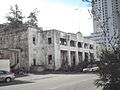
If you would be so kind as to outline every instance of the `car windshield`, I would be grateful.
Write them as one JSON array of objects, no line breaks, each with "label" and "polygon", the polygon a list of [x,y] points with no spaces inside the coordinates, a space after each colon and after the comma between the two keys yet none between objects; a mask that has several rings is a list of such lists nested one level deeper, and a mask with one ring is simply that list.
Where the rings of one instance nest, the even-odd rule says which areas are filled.
[{"label": "car windshield", "polygon": [[92,68],[92,65],[88,65],[87,68]]},{"label": "car windshield", "polygon": [[93,67],[97,67],[97,64],[94,64]]},{"label": "car windshield", "polygon": [[0,74],[12,74],[12,72],[4,71],[0,71]]}]

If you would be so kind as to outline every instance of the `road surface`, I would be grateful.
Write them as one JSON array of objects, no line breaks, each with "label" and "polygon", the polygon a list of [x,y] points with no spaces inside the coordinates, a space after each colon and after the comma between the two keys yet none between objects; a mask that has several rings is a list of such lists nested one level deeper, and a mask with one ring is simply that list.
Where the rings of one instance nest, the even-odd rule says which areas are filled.
[{"label": "road surface", "polygon": [[0,90],[103,90],[100,88],[95,88],[97,87],[93,85],[94,80],[98,78],[95,74],[51,74],[39,75],[29,74],[28,76],[24,77],[16,78],[16,80],[15,81],[8,84],[6,83],[0,83]]}]

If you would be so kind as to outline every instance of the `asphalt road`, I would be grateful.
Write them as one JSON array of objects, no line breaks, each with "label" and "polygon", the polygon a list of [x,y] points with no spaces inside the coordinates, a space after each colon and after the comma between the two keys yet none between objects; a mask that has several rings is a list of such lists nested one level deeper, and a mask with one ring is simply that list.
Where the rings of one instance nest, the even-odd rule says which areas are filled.
[{"label": "asphalt road", "polygon": [[95,88],[97,87],[93,85],[94,80],[98,78],[95,74],[52,74],[40,75],[36,75],[30,74],[27,76],[18,78],[17,77],[15,81],[7,84],[8,83],[0,83],[0,90],[101,90],[101,88]]}]

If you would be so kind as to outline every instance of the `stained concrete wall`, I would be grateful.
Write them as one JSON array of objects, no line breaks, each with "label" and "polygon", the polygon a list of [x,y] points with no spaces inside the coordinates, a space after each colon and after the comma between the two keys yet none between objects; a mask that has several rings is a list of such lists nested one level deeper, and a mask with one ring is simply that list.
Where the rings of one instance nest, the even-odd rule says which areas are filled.
[{"label": "stained concrete wall", "polygon": [[[98,59],[96,53],[97,52],[96,47],[97,46],[98,46],[95,42],[87,39],[83,37],[81,33],[78,32],[77,34],[67,33],[56,30],[54,30],[55,45],[54,49],[55,47],[55,63],[56,69],[62,68],[61,67],[61,62],[62,62],[60,58],[61,57],[60,52],[61,50],[66,51],[67,51],[68,55],[67,54],[68,58],[68,61],[70,62],[68,62],[71,67],[71,62],[72,64],[71,60],[71,56],[70,52],[72,51],[76,53],[75,54],[76,65],[80,63],[79,59],[78,52],[82,52],[83,58],[82,56],[83,61],[82,59],[83,62],[85,58],[85,54],[87,51],[88,55],[88,59],[90,59],[90,55],[88,54],[93,53],[95,57],[94,57],[97,61]],[[62,38],[66,40],[67,41],[67,45],[60,45],[60,38]],[[71,47],[70,45],[70,41],[72,40],[75,41],[75,47]],[[78,42],[82,42],[82,48],[78,48]],[[86,43],[88,44],[88,48],[84,48],[84,44]],[[90,49],[90,45],[92,45],[95,47],[92,49]]]},{"label": "stained concrete wall", "polygon": [[[55,46],[54,42],[55,44],[54,39],[54,31],[50,30],[51,31],[45,31],[41,32],[41,41],[40,39],[41,44],[41,48],[43,52],[42,54],[44,54],[40,57],[42,57],[45,63],[45,67],[48,69],[54,69],[55,67]],[[51,64],[47,63],[50,62],[48,60],[48,56],[51,55],[52,55],[52,59]],[[51,38],[51,43],[49,43],[48,38]]]},{"label": "stained concrete wall", "polygon": [[[11,66],[15,65],[19,63],[19,68],[23,68],[22,67],[26,68],[26,70],[30,69],[28,67],[28,61],[29,63],[28,56],[28,39],[27,35],[28,37],[27,29],[25,28],[21,28],[19,29],[8,30],[4,31],[6,30],[1,30],[0,35],[0,39],[1,37],[0,42],[1,42],[0,45],[0,51],[2,54],[3,52],[6,57],[10,59],[10,64]],[[17,61],[15,60],[16,58],[17,60]]]},{"label": "stained concrete wall", "polygon": [[[34,59],[36,60],[36,65],[40,65],[45,67],[47,69],[54,69],[55,67],[55,50],[54,46],[55,48],[54,43],[54,31],[50,30],[52,31],[39,31],[36,29],[30,28],[28,29],[29,35],[28,34],[29,40],[29,66],[34,66],[33,58]],[[52,59],[51,64],[47,63],[49,62],[48,60],[48,56],[51,55],[52,55]],[[51,43],[49,44],[48,42],[48,38],[51,38]],[[33,37],[35,37],[35,45],[33,42]]]},{"label": "stained concrete wall", "polygon": [[[8,55],[10,59],[11,65],[13,65],[17,63],[15,55],[18,55],[20,62],[19,60],[20,65],[18,66],[23,67],[27,70],[29,70],[31,66],[44,66],[44,68],[48,69],[52,69],[56,70],[60,68],[61,68],[61,62],[62,64],[61,57],[61,50],[66,51],[67,51],[67,56],[69,65],[71,66],[72,62],[71,61],[71,51],[74,52],[75,52],[75,57],[76,65],[79,64],[79,59],[78,52],[82,52],[83,60],[81,61],[84,61],[86,51],[89,55],[89,53],[93,53],[95,57],[95,59],[97,59],[96,50],[97,52],[96,48],[97,44],[95,42],[84,38],[80,32],[76,33],[77,34],[69,33],[61,32],[61,31],[53,29],[54,30],[49,30],[43,31],[38,29],[32,28],[25,28],[16,30],[10,31],[8,31],[0,33],[0,38],[2,37],[0,45],[0,49],[6,49],[0,51],[5,53],[5,55]],[[61,45],[60,37],[61,39],[62,37],[65,41],[66,39],[66,45]],[[71,40],[75,42],[75,47],[70,46],[70,42]],[[49,63],[48,58],[49,55],[52,55],[52,58],[51,63]],[[78,42],[81,42],[82,44],[82,48],[78,48]],[[95,47],[92,49],[90,49],[90,45],[92,45]],[[84,48],[85,43],[89,46],[86,48]],[[49,40],[52,42],[49,42],[48,38],[52,38]],[[4,38],[6,39],[3,39]]]}]

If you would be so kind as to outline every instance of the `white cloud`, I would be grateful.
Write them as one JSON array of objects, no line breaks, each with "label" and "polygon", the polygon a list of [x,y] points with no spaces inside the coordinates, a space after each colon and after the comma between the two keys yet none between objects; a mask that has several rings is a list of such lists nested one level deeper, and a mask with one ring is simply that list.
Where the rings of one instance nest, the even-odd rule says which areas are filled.
[{"label": "white cloud", "polygon": [[45,29],[57,29],[62,31],[67,32],[75,33],[79,31],[84,35],[88,35],[93,31],[92,26],[92,22],[90,18],[89,20],[90,16],[88,12],[87,8],[80,9],[80,8],[77,10],[73,10],[77,7],[56,3],[51,3],[44,0],[3,0],[1,4],[0,5],[0,10],[1,8],[0,13],[1,13],[0,16],[0,22],[2,23],[6,20],[4,19],[3,19],[6,13],[9,12],[10,6],[11,4],[12,6],[15,5],[17,3],[20,9],[22,9],[24,15],[28,15],[33,9],[38,8],[39,11],[40,9],[39,17],[38,15],[39,22],[39,26],[41,26]]}]

